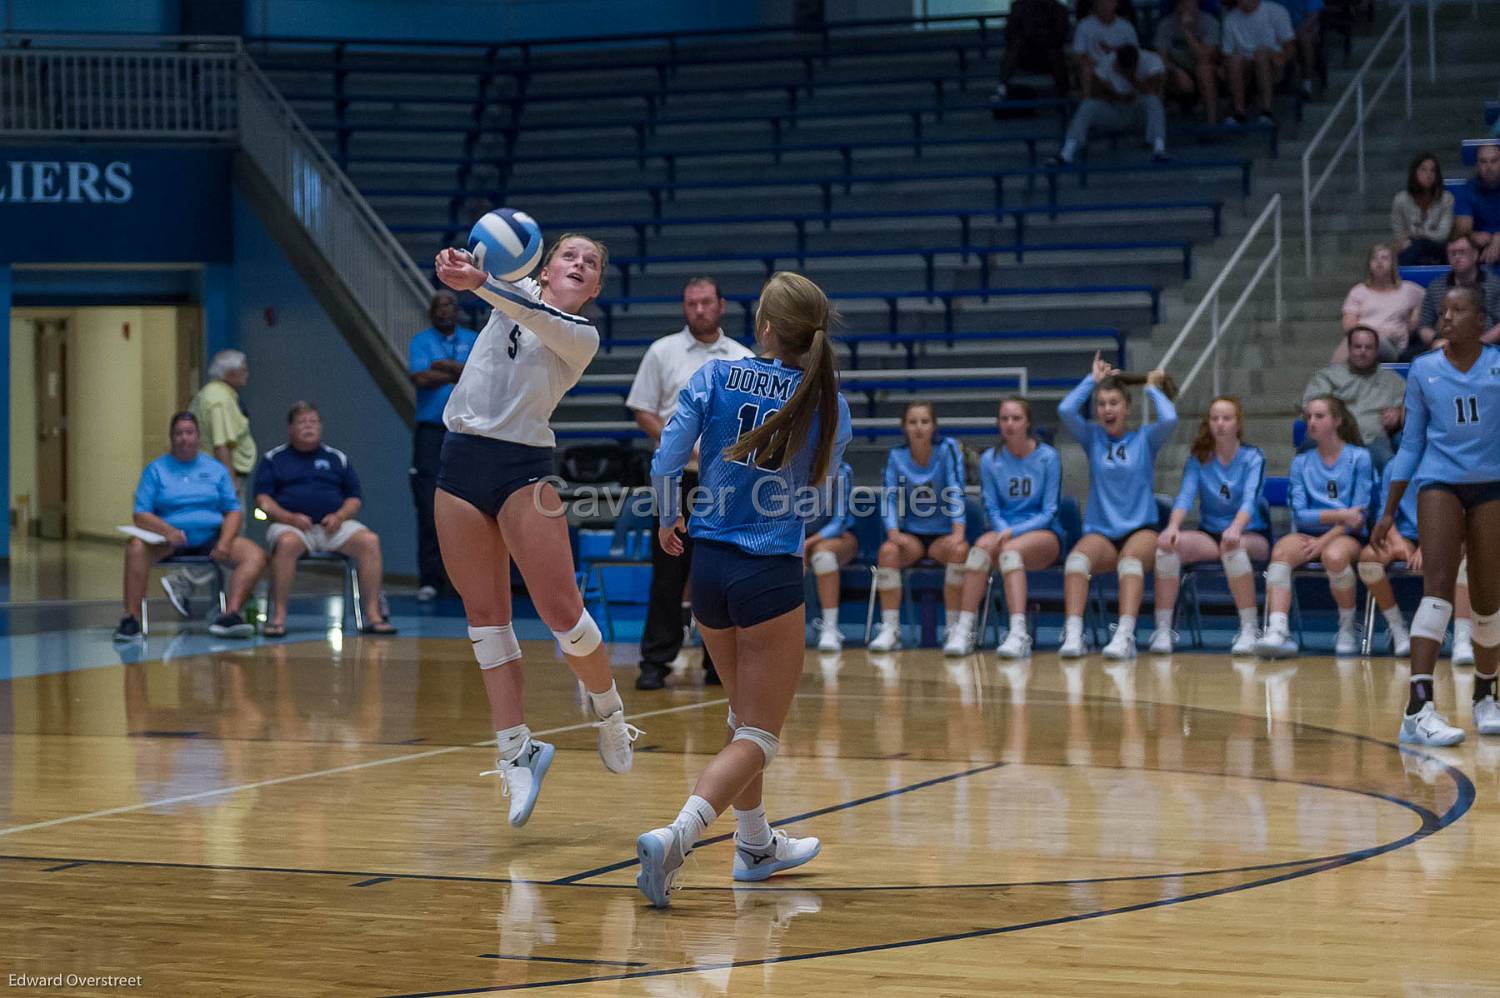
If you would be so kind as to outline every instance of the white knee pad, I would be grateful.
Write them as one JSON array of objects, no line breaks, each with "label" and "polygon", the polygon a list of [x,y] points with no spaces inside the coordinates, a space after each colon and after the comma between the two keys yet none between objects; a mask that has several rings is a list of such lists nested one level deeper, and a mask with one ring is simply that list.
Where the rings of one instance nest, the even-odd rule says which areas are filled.
[{"label": "white knee pad", "polygon": [[1486,648],[1493,648],[1500,645],[1500,612],[1488,614],[1475,613],[1472,636],[1474,643]]},{"label": "white knee pad", "polygon": [[571,630],[564,632],[552,631],[564,653],[570,656],[579,657],[590,654],[602,644],[602,633],[585,607],[581,617]]},{"label": "white knee pad", "polygon": [[1359,562],[1358,567],[1358,578],[1368,586],[1383,581],[1386,577],[1386,572],[1384,566],[1377,562]]},{"label": "white knee pad", "polygon": [[944,582],[945,586],[951,586],[962,585],[965,580],[967,572],[965,563],[960,564],[950,563],[946,567],[944,573]]},{"label": "white knee pad", "polygon": [[837,573],[839,569],[838,558],[832,551],[820,550],[811,555],[810,564],[814,575],[822,576]]},{"label": "white knee pad", "polygon": [[884,567],[877,567],[875,575],[875,583],[877,590],[887,591],[899,589],[901,584],[901,578],[899,569]]},{"label": "white knee pad", "polygon": [[496,626],[468,627],[468,633],[476,659],[481,669],[492,669],[521,658],[522,654],[511,624]]},{"label": "white knee pad", "polygon": [[1180,577],[1181,565],[1181,559],[1178,553],[1159,549],[1156,554],[1155,571],[1157,577],[1165,579],[1176,579]]},{"label": "white knee pad", "polygon": [[729,730],[734,731],[739,728],[739,721],[731,706],[730,708],[727,708],[726,725]]},{"label": "white knee pad", "polygon": [[1142,578],[1144,574],[1143,565],[1139,559],[1127,556],[1120,559],[1117,569],[1117,574],[1119,578],[1133,577]]},{"label": "white knee pad", "polygon": [[1245,549],[1241,548],[1222,555],[1220,560],[1227,577],[1235,578],[1250,574],[1252,570],[1250,557]]},{"label": "white knee pad", "polygon": [[1292,572],[1289,564],[1282,562],[1271,562],[1266,572],[1266,582],[1268,587],[1291,588]]},{"label": "white knee pad", "polygon": [[[1444,640],[1453,608],[1449,601],[1436,597],[1424,597],[1412,618],[1410,636],[1414,638],[1424,638],[1440,643]],[[1478,641],[1476,616],[1476,628],[1475,639]]]},{"label": "white knee pad", "polygon": [[990,556],[986,551],[976,545],[970,549],[964,566],[966,570],[976,572],[987,572],[990,567]]},{"label": "white knee pad", "polygon": [[780,745],[779,739],[776,735],[759,728],[748,726],[740,726],[735,729],[732,741],[748,741],[753,743],[761,749],[765,757],[764,767],[768,767],[779,751]]},{"label": "white knee pad", "polygon": [[1352,589],[1355,584],[1356,574],[1353,568],[1347,566],[1337,571],[1325,570],[1326,575],[1332,587],[1337,590],[1345,590]]},{"label": "white knee pad", "polygon": [[1466,555],[1461,561],[1457,572],[1456,581],[1456,585],[1468,587],[1467,560]]},{"label": "white knee pad", "polygon": [[1001,552],[999,559],[999,569],[1002,575],[1024,570],[1024,561],[1022,555],[1018,552],[1011,550]]},{"label": "white knee pad", "polygon": [[1065,575],[1082,575],[1087,579],[1091,574],[1092,563],[1090,557],[1086,554],[1074,551],[1068,555],[1064,564]]}]

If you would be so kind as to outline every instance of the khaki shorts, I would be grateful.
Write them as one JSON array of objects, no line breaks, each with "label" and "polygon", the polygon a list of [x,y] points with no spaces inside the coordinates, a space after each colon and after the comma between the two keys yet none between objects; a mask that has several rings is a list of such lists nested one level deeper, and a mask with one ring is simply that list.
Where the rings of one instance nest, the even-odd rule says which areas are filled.
[{"label": "khaki shorts", "polygon": [[309,553],[315,554],[338,551],[358,532],[367,528],[356,519],[349,519],[344,521],[336,532],[330,536],[321,525],[315,525],[309,530],[304,530],[285,524],[277,523],[270,526],[266,532],[267,544],[273,550],[280,537],[288,533],[296,535],[302,542]]}]

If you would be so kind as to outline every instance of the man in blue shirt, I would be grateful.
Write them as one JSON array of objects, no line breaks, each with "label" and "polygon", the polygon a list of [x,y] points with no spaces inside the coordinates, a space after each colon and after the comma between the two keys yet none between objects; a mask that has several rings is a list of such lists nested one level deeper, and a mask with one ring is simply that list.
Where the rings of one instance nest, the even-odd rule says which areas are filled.
[{"label": "man in blue shirt", "polygon": [[380,599],[383,567],[378,535],[353,518],[362,505],[360,482],[345,453],[322,444],[320,416],[312,403],[297,402],[288,414],[288,443],[269,450],[258,464],[254,485],[257,505],[272,522],[267,534],[272,570],[272,612],[263,633],[268,637],[284,637],[288,598],[298,559],[305,553],[337,552],[355,560],[365,612],[364,634],[389,635],[397,633],[381,612]]},{"label": "man in blue shirt", "polygon": [[1466,183],[1456,199],[1454,237],[1468,233],[1480,251],[1479,263],[1493,267],[1500,259],[1500,143],[1491,143],[1479,147],[1477,151],[1477,167],[1475,176]]},{"label": "man in blue shirt", "polygon": [[409,375],[416,388],[416,422],[410,478],[417,515],[419,573],[418,599],[424,602],[451,588],[443,568],[434,519],[434,500],[442,443],[446,431],[443,422],[444,409],[478,335],[474,330],[458,326],[457,298],[449,291],[440,291],[432,296],[429,313],[433,326],[416,334],[409,346]]}]

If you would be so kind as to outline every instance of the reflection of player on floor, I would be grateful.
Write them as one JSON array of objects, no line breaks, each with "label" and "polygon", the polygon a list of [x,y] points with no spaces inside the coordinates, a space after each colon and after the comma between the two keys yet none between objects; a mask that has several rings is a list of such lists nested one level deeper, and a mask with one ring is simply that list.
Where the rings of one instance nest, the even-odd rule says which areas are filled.
[{"label": "reflection of player on floor", "polygon": [[683,391],[653,463],[653,481],[662,503],[660,541],[669,554],[682,550],[676,483],[696,444],[701,454],[701,489],[711,501],[696,506],[690,530],[696,543],[691,582],[694,614],[729,695],[729,742],[704,769],[675,822],[639,836],[637,885],[655,907],[667,907],[677,874],[702,833],[732,801],[736,811],[734,879],[754,882],[813,859],[820,847],[816,839],[793,839],[769,827],[762,800],[762,772],[780,750],[779,734],[794,696],[804,657],[803,514],[798,508],[809,487],[837,469],[851,435],[848,405],[838,392],[827,298],[815,284],[795,274],[777,273],[767,282],[756,310],[756,334],[765,358],[711,362],[695,374]]},{"label": "reflection of player on floor", "polygon": [[550,744],[532,740],[524,718],[522,654],[511,624],[510,559],[515,558],[538,613],[557,639],[569,667],[585,685],[600,729],[598,747],[606,768],[619,773],[631,769],[634,729],[626,723],[599,629],[585,609],[575,579],[567,524],[557,492],[544,480],[552,474],[554,435],[548,423],[559,400],[578,380],[598,349],[598,333],[591,322],[575,314],[599,294],[608,252],[589,237],[564,234],[543,260],[539,285],[529,280],[516,284],[498,280],[473,267],[467,254],[447,248],[437,255],[437,277],[451,289],[472,291],[495,307],[444,409],[446,429],[434,511],[445,570],[463,599],[471,643],[483,674],[499,751],[496,772],[502,777],[512,826],[522,826],[529,817],[555,750]]},{"label": "reflection of player on floor", "polygon": [[1497,664],[1500,660],[1500,434],[1494,424],[1500,413],[1500,348],[1482,343],[1485,304],[1478,288],[1460,286],[1448,292],[1442,304],[1440,333],[1448,345],[1416,359],[1409,370],[1405,403],[1406,425],[1401,448],[1387,472],[1390,484],[1384,512],[1370,539],[1377,549],[1385,543],[1410,480],[1419,479],[1418,532],[1423,558],[1424,597],[1412,621],[1410,696],[1399,736],[1402,743],[1442,746],[1460,743],[1465,733],[1438,714],[1433,703],[1433,669],[1452,613],[1456,579],[1465,544],[1472,555],[1468,578],[1474,614],[1475,677],[1472,716],[1479,734],[1500,734],[1500,711],[1495,698]]}]

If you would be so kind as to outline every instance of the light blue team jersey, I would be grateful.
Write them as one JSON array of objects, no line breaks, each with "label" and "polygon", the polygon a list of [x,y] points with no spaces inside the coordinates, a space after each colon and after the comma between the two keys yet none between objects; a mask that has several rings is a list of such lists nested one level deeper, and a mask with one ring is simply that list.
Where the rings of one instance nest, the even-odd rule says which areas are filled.
[{"label": "light blue team jersey", "polygon": [[846,462],[839,465],[836,474],[832,476],[832,483],[828,506],[805,523],[805,536],[809,538],[816,536],[823,539],[833,539],[853,529],[853,516],[851,511],[852,491],[852,467]]},{"label": "light blue team jersey", "polygon": [[141,474],[134,497],[133,512],[154,514],[186,534],[189,547],[204,544],[217,537],[226,514],[239,511],[240,504],[228,472],[221,462],[200,452],[193,462],[181,462],[168,453],[149,463]]},{"label": "light blue team jersey", "polygon": [[[1398,506],[1393,526],[1397,532],[1414,543],[1418,541],[1417,518],[1417,499],[1419,492],[1418,483],[1412,483],[1405,492]],[[1375,516],[1376,520],[1383,514],[1391,483],[1396,480],[1392,476],[1389,463],[1379,493],[1375,497],[1376,510]]]},{"label": "light blue team jersey", "polygon": [[1059,417],[1069,432],[1083,447],[1088,459],[1090,474],[1088,505],[1083,522],[1084,532],[1119,539],[1139,529],[1154,527],[1159,519],[1153,490],[1154,458],[1177,426],[1177,411],[1164,393],[1149,385],[1144,388],[1156,415],[1155,421],[1113,439],[1096,423],[1091,422],[1084,414],[1095,384],[1091,376],[1085,378],[1059,404]]},{"label": "light blue team jersey", "polygon": [[1056,449],[1039,441],[1033,452],[1025,457],[1017,457],[1003,444],[985,451],[980,459],[981,488],[988,529],[998,532],[1010,529],[1013,538],[1034,530],[1051,530],[1062,538],[1062,529],[1057,519],[1061,487],[1060,459]]},{"label": "light blue team jersey", "polygon": [[[1368,451],[1362,447],[1345,444],[1331,467],[1325,465],[1316,448],[1296,455],[1291,465],[1290,476],[1290,500],[1294,529],[1304,534],[1319,535],[1328,531],[1330,526],[1319,521],[1320,514],[1325,511],[1350,508],[1359,509],[1368,516],[1374,482],[1373,466]],[[1351,533],[1362,536],[1367,531],[1367,526]]]},{"label": "light blue team jersey", "polygon": [[883,476],[882,512],[885,530],[897,529],[910,534],[931,535],[951,533],[953,523],[965,521],[965,481],[962,451],[957,441],[951,438],[934,439],[931,455],[926,465],[917,464],[908,445],[896,448],[889,453]]},{"label": "light blue team jersey", "polygon": [[[696,445],[701,455],[698,497],[689,499],[690,536],[732,544],[752,555],[800,555],[804,547],[805,521],[824,512],[829,492],[826,482],[810,487],[809,480],[820,424],[815,418],[807,442],[781,472],[754,467],[754,456],[742,463],[728,460],[722,453],[742,435],[756,428],[789,401],[803,377],[802,370],[754,357],[731,361],[714,359],[697,371],[679,394],[677,409],[665,427],[651,467],[662,527],[671,525],[682,510],[677,500],[682,472]],[[838,468],[852,435],[849,407],[840,394],[837,428],[829,468]]]},{"label": "light blue team jersey", "polygon": [[1437,482],[1447,484],[1479,483],[1500,480],[1500,347],[1485,345],[1468,373],[1458,371],[1440,349],[1413,359],[1408,374],[1405,401],[1405,421],[1401,448],[1388,467],[1388,480]]},{"label": "light blue team jersey", "polygon": [[1185,466],[1182,483],[1173,508],[1186,512],[1191,511],[1194,501],[1199,503],[1199,529],[1216,534],[1224,532],[1241,511],[1249,515],[1246,531],[1265,532],[1268,526],[1260,510],[1264,476],[1264,456],[1259,448],[1241,444],[1228,465],[1222,464],[1215,452],[1206,461],[1200,462],[1190,455]]}]

